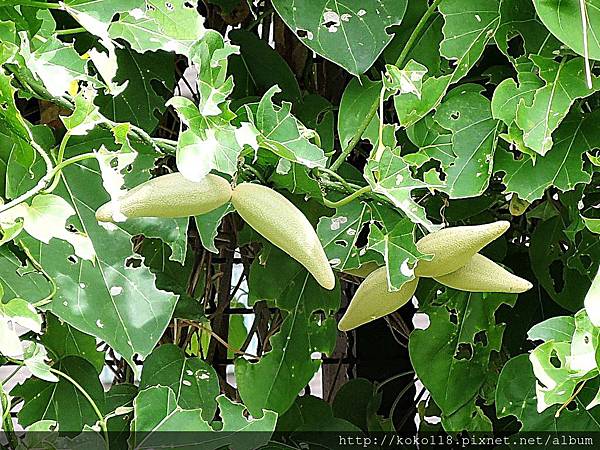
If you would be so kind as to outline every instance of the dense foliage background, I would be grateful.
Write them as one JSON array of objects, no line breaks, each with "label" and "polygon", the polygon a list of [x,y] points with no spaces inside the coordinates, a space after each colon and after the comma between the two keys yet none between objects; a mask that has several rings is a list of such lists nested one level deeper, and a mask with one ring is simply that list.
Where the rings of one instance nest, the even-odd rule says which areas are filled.
[{"label": "dense foliage background", "polygon": [[[314,0],[299,2],[283,0],[67,0],[63,1],[5,0],[0,4],[0,152],[0,361],[4,363],[0,408],[2,429],[13,447],[34,448],[33,435],[20,439],[13,427],[62,432],[44,437],[68,448],[99,446],[155,446],[164,430],[220,430],[222,437],[203,447],[255,448],[266,443],[272,431],[342,430],[509,431],[600,430],[598,369],[600,281],[596,276],[600,259],[600,81],[599,0]],[[135,219],[109,226],[95,221],[98,206],[150,178],[174,171],[196,182],[213,171],[237,183],[250,180],[272,187],[295,203],[313,223],[339,280],[335,291],[324,291],[300,265],[245,226],[230,204],[203,216],[180,219]],[[337,331],[336,323],[360,281],[350,270],[374,263],[387,266],[390,290],[398,290],[411,276],[400,267],[417,263],[416,239],[443,226],[510,220],[511,230],[483,252],[535,286],[522,295],[460,292],[423,279],[412,305],[347,335]],[[323,399],[310,395],[308,384],[322,367]],[[266,431],[241,437],[239,431]],[[15,386],[26,372],[34,375]]]}]

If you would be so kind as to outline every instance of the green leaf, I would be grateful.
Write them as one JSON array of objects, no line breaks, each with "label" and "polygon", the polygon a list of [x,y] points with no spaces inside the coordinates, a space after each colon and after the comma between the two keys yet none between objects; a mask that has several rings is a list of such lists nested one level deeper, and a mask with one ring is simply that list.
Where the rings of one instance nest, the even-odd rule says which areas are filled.
[{"label": "green leaf", "polygon": [[[348,143],[353,139],[357,130],[365,119],[374,103],[378,102],[382,88],[382,81],[371,81],[366,77],[352,79],[345,89],[340,103],[337,126],[340,142],[343,148],[347,147]],[[375,116],[368,127],[379,127],[379,119]]]},{"label": "green leaf", "polygon": [[325,167],[326,158],[321,148],[310,142],[315,132],[308,129],[291,114],[291,103],[283,102],[281,107],[277,107],[273,102],[273,96],[281,90],[275,85],[263,96],[258,105],[253,121],[256,128],[259,132],[258,142],[261,147],[271,150],[275,154],[292,162],[299,163],[308,167]]},{"label": "green leaf", "polygon": [[103,23],[110,23],[116,13],[120,13],[135,9],[136,8],[142,8],[144,4],[144,0],[65,0],[65,4],[70,8],[77,11],[88,15]]},{"label": "green leaf", "polygon": [[571,0],[567,2],[555,2],[543,0],[532,0],[537,12],[544,25],[562,42],[582,56],[585,54],[584,47],[584,33],[587,34],[588,50],[590,58],[598,60],[600,57],[600,43],[595,31],[600,25],[600,13],[598,9],[598,4],[596,0],[584,0],[587,22],[584,27],[582,23],[582,14],[579,1],[575,0]]},{"label": "green leaf", "polygon": [[195,217],[196,224],[201,242],[204,248],[215,254],[219,252],[215,245],[214,241],[218,233],[218,229],[224,217],[235,210],[230,202],[208,213]]},{"label": "green leaf", "polygon": [[66,44],[62,42],[54,36],[51,36],[35,48],[31,48],[27,37],[24,33],[21,37],[21,50],[20,54],[23,56],[26,67],[36,76],[41,80],[44,85],[53,96],[60,97],[65,95],[72,91],[74,85],[80,80],[85,80],[89,78],[87,74],[87,60],[81,57],[74,48],[73,44]]},{"label": "green leaf", "polygon": [[374,251],[369,251],[365,245],[359,246],[359,238],[364,227],[368,225],[372,218],[371,210],[366,202],[353,201],[337,209],[335,215],[321,218],[317,226],[317,233],[332,267],[340,271],[357,268],[369,261],[382,260]]},{"label": "green leaf", "polygon": [[570,342],[575,331],[575,322],[573,317],[569,316],[557,316],[536,324],[528,331],[527,336],[528,340],[541,340],[545,342],[552,340],[558,342]]},{"label": "green leaf", "polygon": [[[267,92],[272,86],[277,85],[281,88],[281,92],[278,96],[279,99],[290,101],[299,101],[301,97],[300,88],[295,75],[281,55],[274,50],[267,42],[260,39],[255,33],[238,29],[228,33],[232,43],[240,47],[240,53],[231,58],[230,64],[235,65],[234,59],[240,60],[255,89],[261,94]],[[242,73],[235,73],[236,82],[241,77]],[[260,60],[260,64],[255,63]]]},{"label": "green leaf", "polygon": [[110,119],[119,122],[129,122],[151,132],[157,126],[159,121],[158,117],[166,111],[165,98],[157,91],[157,87],[170,92],[174,89],[175,75],[172,69],[174,59],[172,55],[162,52],[143,54],[133,51],[127,47],[117,50],[118,71],[114,82],[121,83],[127,82],[127,87],[117,96],[108,95],[98,99],[97,103],[100,107],[100,112]]},{"label": "green leaf", "polygon": [[48,297],[52,290],[50,282],[31,265],[29,261],[22,263],[6,244],[0,247],[0,280],[9,298],[21,297],[33,304],[34,303]]},{"label": "green leaf", "polygon": [[543,82],[533,70],[534,68],[533,64],[528,61],[516,63],[518,86],[513,78],[508,78],[503,81],[495,88],[491,104],[493,118],[503,121],[506,125],[510,125],[515,122],[518,109],[521,103],[525,106],[531,106],[533,102],[536,91],[544,86]]},{"label": "green leaf", "polygon": [[335,417],[346,420],[364,431],[374,431],[379,424],[380,417],[376,416],[382,400],[382,394],[372,382],[363,378],[357,378],[348,381],[342,385],[336,393],[332,405],[332,410]]},{"label": "green leaf", "polygon": [[582,308],[585,296],[591,281],[587,275],[582,275],[579,271],[569,267],[567,261],[569,253],[565,254],[564,245],[568,240],[564,232],[564,226],[560,217],[556,216],[537,225],[531,237],[529,252],[531,267],[539,283],[555,302],[567,310],[575,312]]},{"label": "green leaf", "polygon": [[521,38],[523,41],[523,55],[527,56],[531,54],[552,57],[554,51],[560,47],[560,43],[546,28],[536,14],[533,2],[509,1],[501,1],[500,8],[500,23],[495,33],[494,38],[498,47],[511,61],[515,67],[519,56],[508,50],[513,39]]},{"label": "green leaf", "polygon": [[386,72],[383,81],[386,88],[400,94],[410,93],[414,94],[417,98],[421,98],[422,86],[422,79],[427,72],[427,68],[421,64],[414,61],[415,60],[410,60],[403,69],[399,69],[396,65],[386,65]]},{"label": "green leaf", "polygon": [[585,407],[593,397],[597,388],[597,383],[588,383],[574,400],[575,409],[566,408],[561,412],[559,417],[555,417],[557,406],[548,409],[541,413],[536,410],[536,403],[535,378],[531,364],[528,359],[528,355],[523,354],[515,357],[508,361],[502,370],[498,381],[496,393],[496,411],[499,418],[506,417],[510,415],[515,416],[522,424],[521,432],[553,432],[598,431],[600,427],[598,425],[600,418],[598,408],[588,411]]},{"label": "green leaf", "polygon": [[[405,61],[413,60],[427,67],[430,75],[440,75],[441,57],[439,50],[439,46],[443,38],[442,29],[444,22],[443,17],[439,14],[433,14],[426,23],[421,34],[416,39],[406,55]],[[395,36],[384,52],[385,61],[390,64],[395,64],[405,47],[415,28],[428,8],[429,4],[428,0],[409,0],[407,9],[401,25],[392,27],[390,30],[395,32]]]},{"label": "green leaf", "polygon": [[46,362],[48,359],[47,351],[43,345],[36,342],[28,341],[23,341],[24,346],[23,361],[25,366],[32,374],[34,376],[40,379],[51,382],[58,382],[59,380],[57,376],[50,372],[50,368]]},{"label": "green leaf", "polygon": [[174,392],[176,404],[183,409],[200,409],[204,420],[209,421],[213,419],[217,406],[214,398],[219,394],[219,380],[215,371],[209,364],[197,357],[186,358],[182,350],[174,345],[168,344],[157,347],[145,361],[140,382],[139,389],[143,390],[153,386],[167,386]]},{"label": "green leaf", "polygon": [[[283,415],[279,417],[276,431],[287,433],[297,432],[304,445],[309,445],[312,440],[317,447],[333,448],[337,447],[340,442],[335,433],[326,433],[329,432],[345,432],[360,433],[360,429],[345,418],[335,416],[331,406],[323,400],[312,395],[308,395],[297,398],[293,406]],[[294,434],[290,434],[293,440]]]},{"label": "green leaf", "polygon": [[[280,295],[276,298],[276,306],[282,310],[284,319],[278,332],[270,338],[271,350],[262,356],[259,362],[252,363],[242,358],[236,359],[235,370],[237,385],[242,399],[252,415],[258,417],[265,408],[281,414],[290,408],[299,392],[307,385],[320,366],[320,360],[311,358],[312,352],[330,353],[333,349],[336,338],[335,321],[332,314],[339,308],[339,290],[327,291],[321,288],[310,274],[288,256],[275,249],[271,249],[266,262],[266,268],[261,271],[261,278],[253,278],[250,283],[251,288],[262,281],[266,282],[270,278],[279,282],[283,288]],[[293,270],[290,281],[284,284],[281,275],[285,266]],[[316,314],[317,310],[323,313]]]},{"label": "green leaf", "polygon": [[[11,391],[11,395],[22,398],[26,401],[18,414],[19,422],[22,426],[27,426],[41,420],[55,420],[58,424],[61,432],[79,432],[83,430],[84,425],[92,425],[99,419],[90,403],[77,388],[64,377],[60,377],[58,383],[52,383],[34,378],[29,378],[22,384],[17,386]],[[59,361],[55,368],[66,374],[74,380],[84,389],[101,411],[104,407],[104,393],[95,368],[87,361],[77,357],[70,356]]]},{"label": "green leaf", "polygon": [[322,199],[323,195],[319,183],[314,179],[309,176],[309,169],[303,165],[295,163],[291,163],[290,170],[284,174],[280,174],[275,171],[268,180],[276,185],[275,186],[287,189],[290,192],[296,194],[305,194],[309,197],[318,199]]},{"label": "green leaf", "polygon": [[317,53],[341,66],[352,74],[357,76],[367,71],[393,38],[386,30],[390,26],[400,24],[406,10],[407,0],[380,0],[376,2],[357,2],[353,0],[316,0],[309,3],[291,3],[284,0],[275,0],[272,4],[279,15],[304,44]]},{"label": "green leaf", "polygon": [[252,450],[267,443],[275,426],[277,415],[270,411],[263,411],[264,415],[261,419],[247,418],[244,415],[245,406],[233,402],[222,395],[217,398],[222,424],[218,431],[202,418],[200,409],[183,409],[176,405],[175,394],[171,388],[164,386],[154,386],[140,392],[134,402],[134,420],[131,427],[136,431],[133,441],[135,449],[147,449],[173,446],[190,448],[197,447],[208,450],[226,447],[244,450]]},{"label": "green leaf", "polygon": [[39,338],[50,354],[53,360],[57,361],[68,356],[76,356],[85,359],[93,365],[97,372],[101,372],[104,365],[105,356],[103,352],[97,351],[96,340],[93,336],[81,332],[66,323],[61,323],[59,319],[48,311],[45,315],[46,326],[43,335]]},{"label": "green leaf", "polygon": [[500,4],[499,0],[487,0],[475,2],[468,0],[444,0],[439,7],[439,11],[444,18],[443,34],[444,38],[440,46],[441,55],[450,61],[454,71],[450,74],[438,76],[432,76],[423,81],[422,89],[423,93],[420,98],[412,93],[400,94],[393,97],[400,124],[407,127],[416,123],[439,105],[449,86],[464,77],[480,58],[487,44],[494,34],[500,22],[499,8]]},{"label": "green leaf", "polygon": [[452,132],[452,150],[456,157],[454,161],[445,169],[446,175],[445,186],[442,190],[449,194],[450,198],[465,198],[479,196],[487,189],[492,171],[492,162],[496,147],[497,134],[499,126],[497,121],[493,119],[489,100],[478,93],[465,91],[461,87],[448,93],[448,99],[441,104],[434,117],[439,124]]},{"label": "green leaf", "polygon": [[141,53],[159,50],[170,51],[187,56],[190,54],[190,47],[206,33],[204,25],[204,19],[197,11],[197,0],[174,0],[167,2],[156,0],[147,0],[145,6],[142,5],[124,15],[110,26],[110,36],[114,39],[122,38],[128,41],[134,50]]},{"label": "green leaf", "polygon": [[388,218],[381,215],[379,211],[374,211],[374,221],[384,225],[381,230],[377,225],[372,224],[370,228],[368,248],[376,251],[383,255],[387,270],[387,274],[388,286],[390,291],[398,290],[407,282],[414,279],[414,269],[418,260],[423,256],[417,249],[415,244],[414,237],[415,229],[416,225],[407,218],[400,220],[392,220],[392,224],[386,223]]},{"label": "green leaf", "polygon": [[[99,225],[95,218],[95,211],[107,198],[102,196],[101,177],[94,163],[88,161],[68,166],[63,172],[63,180],[55,192],[59,193],[73,205],[77,215],[68,224],[87,234],[91,240],[96,254],[95,264],[73,256],[71,246],[53,239],[49,245],[40,244],[30,239],[24,239],[25,244],[36,257],[38,262],[50,276],[56,280],[57,290],[49,309],[56,315],[79,330],[102,339],[133,365],[133,355],[137,354],[142,358],[148,355],[160,338],[170,319],[176,303],[176,297],[172,294],[156,289],[154,285],[154,276],[145,266],[131,267],[125,261],[132,256],[131,240],[134,236],[121,227],[113,226],[108,230]],[[76,151],[77,147],[69,147],[67,154],[71,157]],[[114,333],[114,329],[119,329],[120,333]]]},{"label": "green leaf", "polygon": [[539,70],[539,75],[545,82],[545,86],[540,88],[535,92],[533,102],[530,106],[521,104],[517,108],[516,123],[523,132],[524,143],[543,157],[553,146],[552,134],[567,115],[575,99],[586,97],[600,89],[600,78],[592,77],[593,86],[591,90],[587,85],[584,74],[584,59],[576,58],[567,62],[563,61],[559,63],[550,58],[544,58],[532,54],[531,59]]},{"label": "green leaf", "polygon": [[407,136],[414,145],[419,149],[417,152],[404,155],[404,160],[410,164],[419,167],[431,159],[439,160],[444,170],[455,160],[455,155],[452,149],[452,134],[447,131],[434,121],[433,116],[429,115],[406,129]]},{"label": "green leaf", "polygon": [[552,151],[542,157],[537,157],[535,161],[530,157],[525,155],[519,159],[515,159],[511,152],[504,150],[498,150],[493,171],[504,172],[503,181],[506,187],[506,191],[518,194],[521,199],[530,202],[542,197],[546,189],[553,186],[564,192],[575,188],[578,183],[590,183],[592,176],[585,170],[582,158],[584,153],[599,145],[597,140],[600,114],[595,112],[585,115],[573,111],[562,123],[554,135],[554,145]]},{"label": "green leaf", "polygon": [[93,262],[95,256],[93,247],[89,237],[82,233],[70,232],[65,227],[67,220],[76,213],[72,206],[62,198],[53,194],[39,194],[33,198],[31,205],[24,203],[18,205],[0,214],[0,227],[12,226],[18,218],[23,220],[23,229],[32,237],[46,244],[53,238],[57,238],[69,242],[73,247],[76,256]]},{"label": "green leaf", "polygon": [[433,187],[427,183],[417,179],[413,178],[410,167],[404,160],[400,154],[400,148],[392,150],[385,150],[380,161],[370,160],[365,167],[365,171],[364,175],[374,192],[384,195],[414,223],[424,225],[428,230],[433,230],[437,227],[428,219],[424,208],[418,204],[412,197],[412,190]]},{"label": "green leaf", "polygon": [[485,380],[492,351],[499,351],[505,326],[496,322],[495,312],[503,304],[514,305],[517,296],[510,294],[496,294],[474,293],[449,290],[433,303],[421,306],[420,310],[429,316],[430,326],[424,330],[417,329],[411,333],[409,343],[410,358],[417,375],[427,388],[445,416],[450,416],[466,404],[474,401]]}]

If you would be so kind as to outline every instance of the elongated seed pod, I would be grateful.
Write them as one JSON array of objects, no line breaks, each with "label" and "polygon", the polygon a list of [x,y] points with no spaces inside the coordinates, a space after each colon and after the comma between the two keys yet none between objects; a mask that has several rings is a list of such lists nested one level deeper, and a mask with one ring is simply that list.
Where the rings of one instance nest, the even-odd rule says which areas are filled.
[{"label": "elongated seed pod", "polygon": [[451,227],[437,231],[425,236],[416,243],[416,247],[422,254],[433,255],[432,261],[419,260],[414,272],[416,276],[425,277],[437,277],[448,274],[457,270],[469,262],[472,256],[501,235],[509,228],[510,223],[506,221],[498,221],[493,223],[475,226],[467,226]]},{"label": "elongated seed pod", "polygon": [[475,254],[466,265],[454,272],[440,277],[435,277],[436,281],[449,287],[460,290],[474,292],[522,293],[532,288],[532,284],[528,281],[510,273],[502,267],[486,257],[480,254]]},{"label": "elongated seed pod", "polygon": [[174,218],[198,215],[207,213],[227,203],[231,198],[232,190],[228,181],[219,176],[209,174],[201,182],[192,182],[179,173],[173,173],[152,179],[139,185],[132,189],[119,199],[117,205],[109,202],[100,207],[96,213],[97,220],[104,222],[115,222],[114,212],[121,214],[126,218],[153,217]]},{"label": "elongated seed pod", "polygon": [[413,296],[416,290],[418,283],[418,279],[411,280],[404,284],[399,291],[389,292],[388,285],[386,267],[381,267],[373,272],[361,283],[352,299],[346,312],[338,324],[339,331],[349,331],[359,326],[377,319],[393,312],[408,302]]},{"label": "elongated seed pod", "polygon": [[369,275],[374,271],[380,267],[375,261],[368,261],[359,267],[352,269],[347,269],[343,270],[343,274],[344,273],[361,278],[365,278]]},{"label": "elongated seed pod", "polygon": [[335,287],[335,276],[323,248],[315,231],[309,221],[300,210],[282,195],[267,187],[255,184],[242,183],[233,190],[232,203],[241,217],[255,230],[273,244],[278,247],[300,263],[309,271],[321,286],[330,290]]}]

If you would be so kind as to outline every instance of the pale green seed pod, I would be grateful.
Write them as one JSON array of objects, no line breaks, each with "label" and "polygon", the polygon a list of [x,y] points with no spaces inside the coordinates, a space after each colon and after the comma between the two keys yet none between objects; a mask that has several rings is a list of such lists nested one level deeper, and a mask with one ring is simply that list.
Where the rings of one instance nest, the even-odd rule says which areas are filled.
[{"label": "pale green seed pod", "polygon": [[361,283],[352,299],[346,312],[338,324],[338,329],[342,331],[349,331],[359,326],[387,315],[395,311],[410,301],[416,290],[418,283],[418,278],[406,282],[398,291],[389,292],[386,267],[381,267],[373,272]]},{"label": "pale green seed pod", "polygon": [[528,281],[512,274],[502,267],[486,257],[480,254],[475,254],[466,265],[454,272],[440,277],[435,277],[436,281],[451,288],[464,291],[475,292],[518,293],[525,292],[532,288],[532,284]]},{"label": "pale green seed pod", "polygon": [[175,218],[199,215],[207,213],[227,203],[231,198],[232,190],[228,181],[219,176],[209,174],[201,182],[192,182],[179,173],[173,173],[152,179],[137,186],[126,193],[116,204],[109,202],[100,207],[96,212],[96,220],[103,222],[115,222],[119,215],[129,218],[150,217]]},{"label": "pale green seed pod", "polygon": [[272,189],[258,184],[242,183],[233,189],[232,202],[237,211],[244,221],[265,238],[304,266],[313,276],[321,286],[330,290],[335,287],[335,276],[317,234],[308,220],[300,210],[282,195]]},{"label": "pale green seed pod", "polygon": [[422,254],[433,255],[432,261],[419,260],[415,269],[415,275],[421,277],[437,277],[448,274],[457,270],[469,262],[470,258],[491,242],[501,236],[509,227],[510,223],[506,221],[498,221],[493,223],[474,226],[463,226],[446,228],[432,233],[425,236],[416,243],[416,247]]}]

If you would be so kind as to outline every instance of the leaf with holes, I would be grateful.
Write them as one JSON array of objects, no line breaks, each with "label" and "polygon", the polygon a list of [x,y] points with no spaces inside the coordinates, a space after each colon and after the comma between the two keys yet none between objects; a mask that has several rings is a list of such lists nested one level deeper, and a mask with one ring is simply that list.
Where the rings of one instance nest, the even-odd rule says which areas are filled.
[{"label": "leaf with holes", "polygon": [[201,414],[204,420],[209,421],[213,419],[217,406],[215,400],[219,393],[219,381],[216,372],[209,364],[197,357],[187,358],[179,347],[167,343],[156,348],[145,362],[141,377],[139,389],[143,390],[152,386],[167,386],[174,391],[176,404],[184,409],[201,409]]},{"label": "leaf with holes", "polygon": [[[133,358],[137,353],[142,359],[150,353],[160,338],[170,319],[175,306],[176,298],[173,294],[158,290],[154,285],[154,276],[143,264],[137,267],[129,259],[132,255],[131,240],[133,236],[123,228],[115,226],[108,230],[99,225],[95,218],[95,210],[108,199],[102,195],[101,177],[94,162],[85,162],[65,168],[61,183],[55,192],[70,201],[76,214],[68,224],[75,229],[85,233],[90,239],[96,254],[95,264],[73,256],[73,251],[69,244],[53,239],[47,246],[31,238],[23,239],[24,244],[36,257],[37,261],[56,282],[57,290],[49,309],[61,319],[80,330],[104,340],[134,367]],[[67,156],[76,155],[77,146],[68,148]],[[114,333],[115,328],[121,332]]]},{"label": "leaf with holes", "polygon": [[355,201],[336,209],[336,214],[330,217],[321,217],[317,227],[317,233],[332,267],[338,270],[354,269],[370,261],[380,261],[381,259],[376,253],[367,249],[366,243],[360,240],[364,230],[372,218],[371,210],[367,203]]},{"label": "leaf with holes", "polygon": [[446,417],[451,415],[468,403],[474,402],[487,374],[492,351],[499,351],[505,326],[496,322],[495,312],[503,304],[513,306],[518,296],[510,294],[497,294],[475,293],[447,290],[445,294],[437,298],[435,302],[420,306],[420,311],[428,315],[430,324],[426,330],[414,330],[410,336],[409,346],[410,358],[416,373]]},{"label": "leaf with holes", "polygon": [[506,187],[506,191],[518,194],[521,199],[531,202],[542,197],[547,189],[553,186],[563,191],[573,190],[579,183],[587,183],[591,182],[591,176],[584,165],[583,156],[585,152],[600,145],[598,140],[600,123],[598,119],[600,115],[597,111],[591,114],[584,116],[578,112],[573,112],[562,123],[554,135],[554,145],[552,151],[542,157],[538,156],[535,160],[526,154],[516,160],[512,153],[506,150],[498,150],[493,171],[504,172],[503,181]]},{"label": "leaf with holes", "polygon": [[242,450],[252,450],[266,444],[275,428],[277,415],[271,411],[263,411],[256,416],[263,416],[259,419],[244,416],[245,406],[233,402],[223,395],[216,398],[220,410],[219,414],[220,420],[211,424],[201,417],[202,409],[184,409],[177,405],[175,394],[171,388],[166,386],[155,386],[141,391],[134,400],[134,419],[131,427],[137,432],[133,438],[136,449],[151,449],[165,447],[198,448],[209,450],[223,448],[234,448]]},{"label": "leaf with holes", "polygon": [[524,143],[542,156],[552,149],[554,143],[552,138],[552,134],[567,115],[575,99],[587,97],[600,89],[600,78],[592,77],[592,89],[587,85],[584,72],[584,59],[576,58],[567,62],[563,61],[559,63],[550,58],[545,58],[533,55],[531,59],[539,71],[539,75],[545,82],[545,86],[536,90],[532,104],[528,105],[520,103],[517,109],[516,123],[523,132]]},{"label": "leaf with holes", "polygon": [[468,91],[460,87],[448,93],[447,98],[439,107],[434,117],[438,124],[452,132],[452,151],[456,157],[445,169],[446,175],[444,191],[452,198],[466,198],[480,195],[487,189],[492,172],[492,164],[497,142],[498,122],[493,119],[489,100],[476,91]]},{"label": "leaf with holes", "polygon": [[309,2],[301,2],[282,0],[273,0],[273,6],[279,15],[304,44],[317,53],[341,66],[352,74],[357,76],[367,71],[393,38],[386,30],[390,26],[400,24],[406,10],[407,0],[381,0],[368,2],[353,0],[316,0]]},{"label": "leaf with holes", "polygon": [[148,0],[145,5],[141,5],[123,15],[116,21],[111,24],[109,31],[113,39],[125,39],[130,43],[133,49],[141,53],[159,50],[170,51],[189,56],[191,46],[205,34],[204,19],[196,10],[198,0]]},{"label": "leaf with holes", "polygon": [[376,251],[383,256],[387,269],[388,286],[390,291],[398,290],[408,281],[414,279],[414,268],[418,260],[425,256],[417,250],[414,238],[416,225],[407,218],[403,218],[394,211],[388,208],[376,205],[371,205],[373,221],[370,227],[370,232],[368,238],[368,249]]},{"label": "leaf with holes", "polygon": [[[340,295],[339,288],[327,291],[320,287],[311,275],[298,264],[276,249],[271,249],[266,261],[266,269],[261,272],[263,277],[275,279],[288,267],[292,276],[276,300],[276,304],[285,314],[283,322],[277,333],[270,338],[271,350],[264,354],[258,362],[254,363],[242,358],[235,359],[235,370],[237,385],[242,399],[252,415],[258,418],[266,408],[281,414],[290,408],[299,392],[306,386],[320,367],[320,360],[311,358],[312,352],[330,353],[335,345],[336,336],[335,321],[332,315],[339,307]],[[259,279],[255,278],[253,283],[260,283]]]}]

